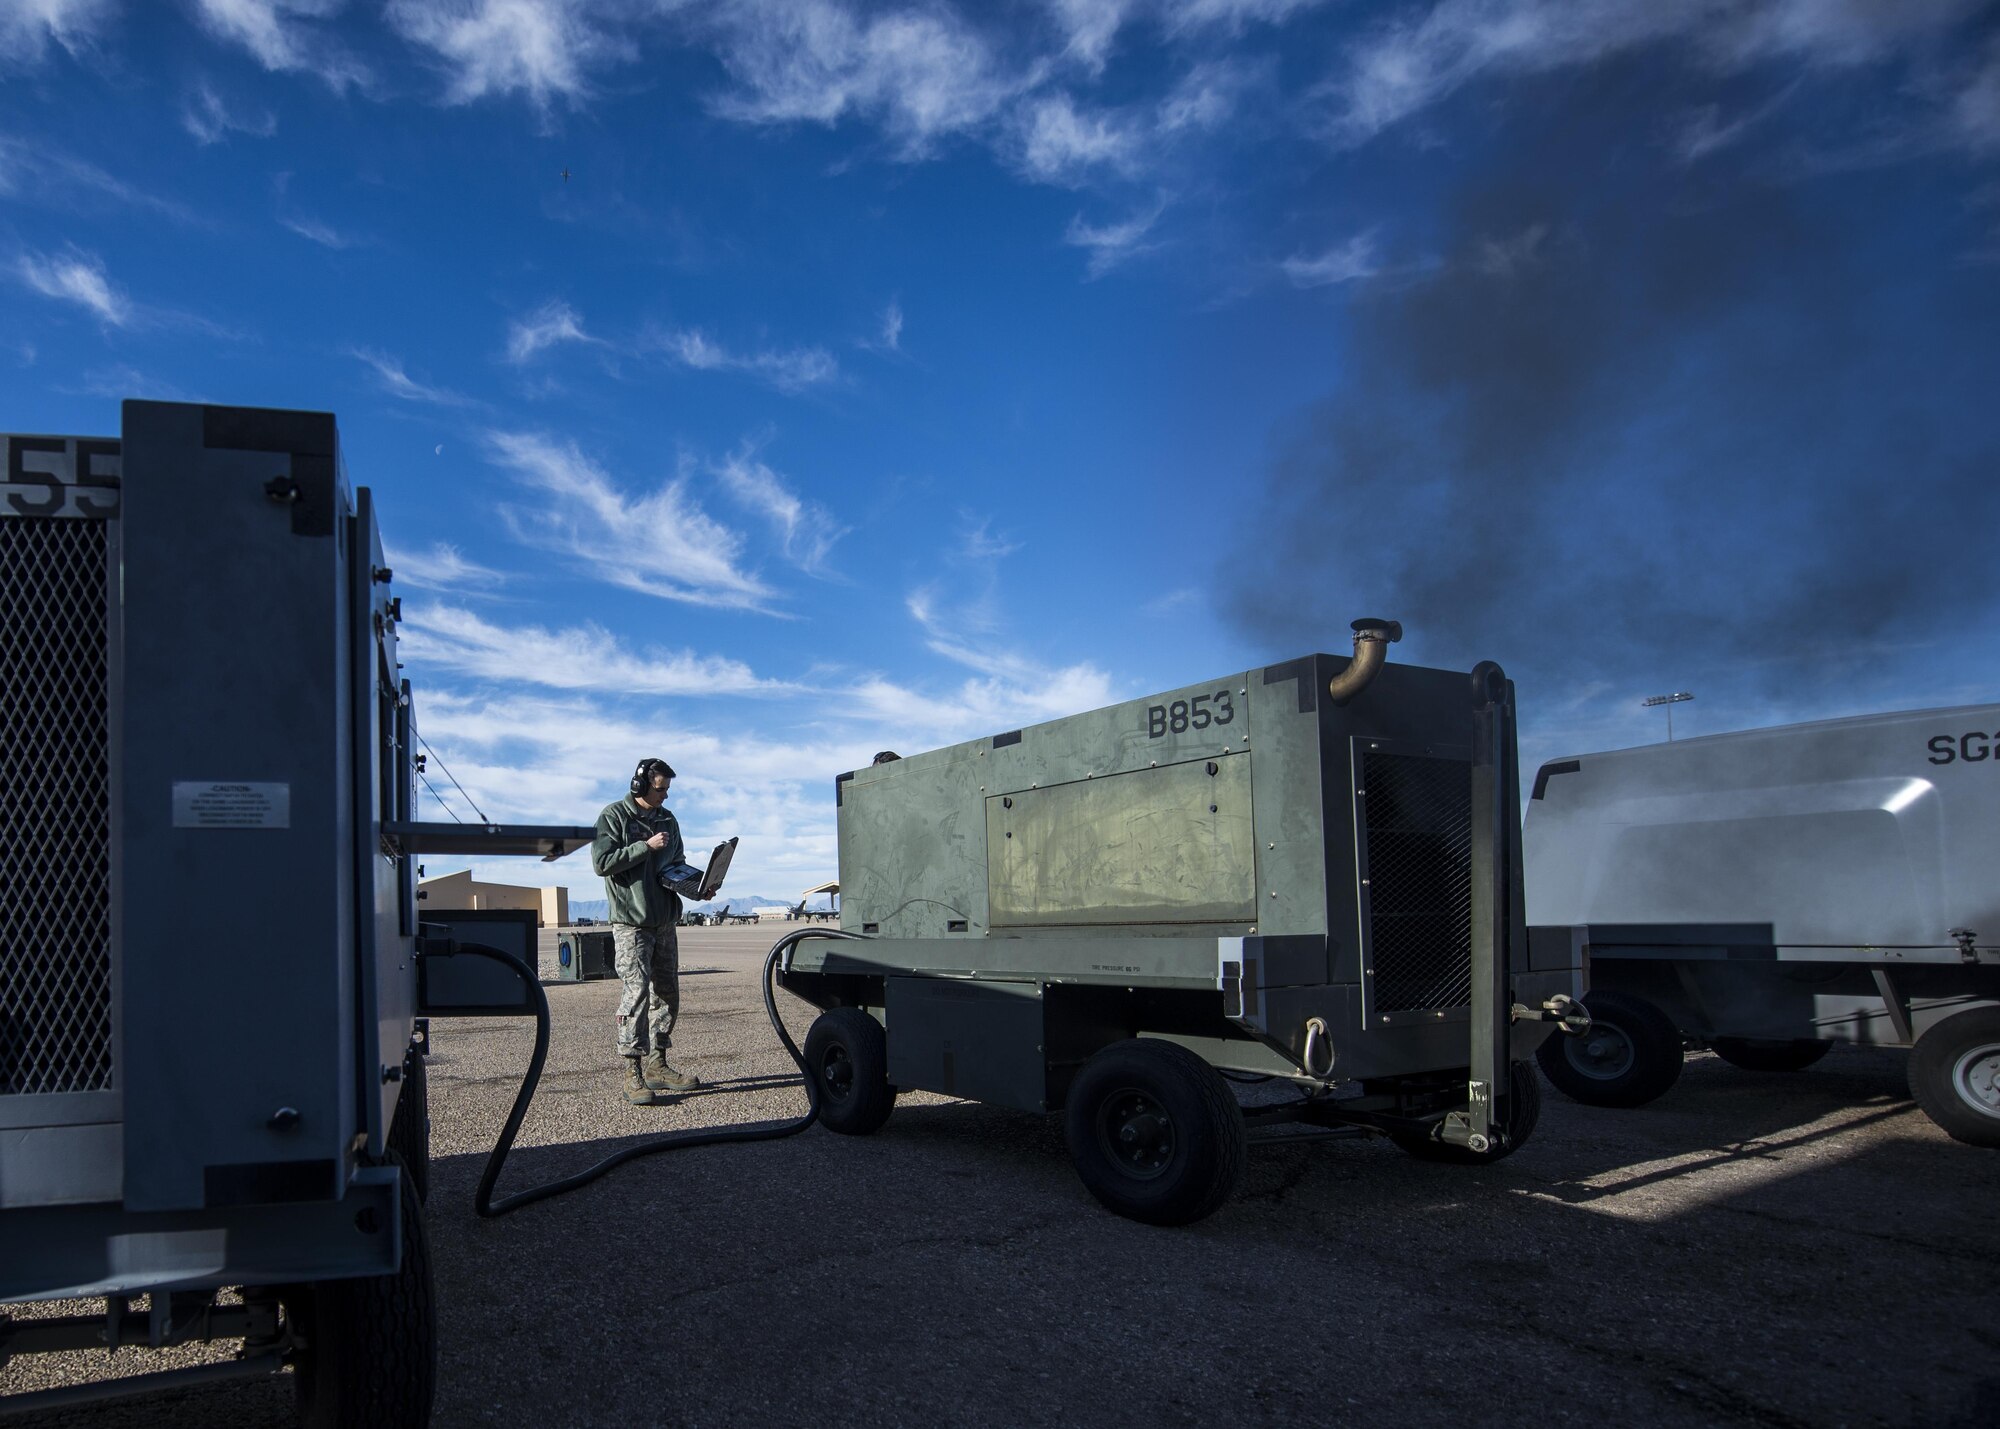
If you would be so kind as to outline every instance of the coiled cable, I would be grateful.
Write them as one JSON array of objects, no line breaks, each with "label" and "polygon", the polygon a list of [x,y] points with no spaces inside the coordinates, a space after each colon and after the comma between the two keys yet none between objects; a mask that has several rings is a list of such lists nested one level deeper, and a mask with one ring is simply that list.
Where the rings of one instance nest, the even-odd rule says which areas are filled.
[{"label": "coiled cable", "polygon": [[551,1018],[548,1001],[537,974],[519,956],[487,945],[462,941],[423,956],[473,955],[506,965],[519,976],[532,995],[536,1021],[535,1041],[524,1080],[480,1178],[473,1205],[481,1218],[493,1218],[589,1184],[626,1162],[660,1152],[723,1143],[774,1140],[801,1133],[817,1120],[820,1104],[819,1086],[807,1067],[803,1054],[779,1016],[775,999],[775,977],[779,961],[788,949],[810,937],[866,941],[865,935],[834,928],[796,930],[781,937],[769,952],[763,969],[762,990],[764,1006],[774,1032],[798,1068],[810,1104],[803,1115],[785,1121],[667,1133],[630,1146],[575,1174],[494,1200],[493,1192],[542,1074],[550,1039]]}]

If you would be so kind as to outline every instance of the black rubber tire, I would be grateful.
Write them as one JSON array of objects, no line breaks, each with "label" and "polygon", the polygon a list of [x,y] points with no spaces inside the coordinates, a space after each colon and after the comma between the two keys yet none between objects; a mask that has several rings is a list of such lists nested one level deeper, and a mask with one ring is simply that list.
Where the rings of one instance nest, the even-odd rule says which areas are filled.
[{"label": "black rubber tire", "polygon": [[[1980,1007],[1954,1014],[1924,1032],[1911,1051],[1907,1071],[1911,1092],[1927,1116],[1956,1141],[1975,1146],[2000,1148],[2000,1110],[1977,1101],[1967,1079],[1975,1064],[2000,1055],[2000,1007]],[[1980,1081],[1991,1087],[1990,1064]]]},{"label": "black rubber tire", "polygon": [[1756,1072],[1788,1072],[1804,1070],[1818,1062],[1831,1050],[1833,1043],[1829,1040],[1812,1039],[1778,1040],[1717,1037],[1710,1042],[1710,1047],[1720,1058],[1741,1069]]},{"label": "black rubber tire", "polygon": [[1533,1066],[1524,1060],[1511,1063],[1509,1099],[1504,1136],[1485,1151],[1478,1152],[1437,1139],[1435,1132],[1428,1136],[1391,1136],[1397,1146],[1417,1159],[1447,1164],[1478,1165],[1490,1164],[1509,1156],[1529,1139],[1538,1125],[1541,1107],[1541,1086]]},{"label": "black rubber tire", "polygon": [[413,1051],[406,1056],[401,1090],[386,1141],[387,1150],[401,1160],[420,1202],[427,1204],[430,1166],[430,1125],[425,1058]]},{"label": "black rubber tire", "polygon": [[344,1429],[365,1424],[372,1429],[426,1429],[431,1416],[436,1380],[435,1308],[431,1262],[422,1208],[410,1177],[401,1177],[402,1256],[398,1271],[390,1275],[318,1282],[280,1291],[300,1344],[293,1354],[298,1414],[305,1429]]},{"label": "black rubber tire", "polygon": [[[1216,1070],[1187,1048],[1158,1039],[1136,1038],[1105,1046],[1086,1063],[1070,1087],[1065,1114],[1066,1138],[1075,1168],[1090,1193],[1110,1211],[1145,1223],[1168,1226],[1191,1224],[1208,1216],[1230,1198],[1242,1178],[1247,1154],[1246,1128],[1235,1096]],[[1124,1107],[1136,1107],[1165,1127],[1161,1165],[1141,1171],[1121,1160],[1114,1146],[1118,1136],[1110,1124]]]},{"label": "black rubber tire", "polygon": [[886,1036],[882,1027],[870,1014],[858,1008],[835,1008],[820,1015],[809,1030],[804,1046],[804,1055],[820,1093],[819,1122],[829,1130],[845,1135],[867,1135],[879,1130],[893,1112],[897,1091],[887,1080]]},{"label": "black rubber tire", "polygon": [[[1641,998],[1610,992],[1593,992],[1583,1000],[1593,1020],[1594,1030],[1580,1037],[1562,1033],[1548,1038],[1537,1052],[1537,1061],[1550,1083],[1576,1101],[1595,1106],[1627,1108],[1648,1104],[1669,1090],[1680,1077],[1684,1063],[1683,1039],[1677,1027],[1657,1006]],[[1622,1038],[1631,1055],[1621,1062],[1593,1055],[1589,1049],[1602,1043],[1606,1035]]]}]

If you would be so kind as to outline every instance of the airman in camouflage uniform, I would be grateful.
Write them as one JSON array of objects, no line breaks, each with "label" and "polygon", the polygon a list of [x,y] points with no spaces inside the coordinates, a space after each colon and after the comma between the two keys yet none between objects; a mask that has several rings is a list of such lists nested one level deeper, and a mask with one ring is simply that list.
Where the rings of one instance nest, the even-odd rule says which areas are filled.
[{"label": "airman in camouflage uniform", "polygon": [[592,866],[605,880],[617,971],[624,986],[617,1013],[617,1052],[628,1061],[625,1100],[637,1106],[662,1104],[657,1092],[693,1090],[701,1085],[698,1077],[675,1070],[664,1058],[679,1009],[677,926],[681,900],[661,883],[661,870],[682,862],[685,850],[676,819],[664,806],[674,772],[662,759],[645,759],[636,768],[628,797],[606,807],[597,818],[592,849]]}]

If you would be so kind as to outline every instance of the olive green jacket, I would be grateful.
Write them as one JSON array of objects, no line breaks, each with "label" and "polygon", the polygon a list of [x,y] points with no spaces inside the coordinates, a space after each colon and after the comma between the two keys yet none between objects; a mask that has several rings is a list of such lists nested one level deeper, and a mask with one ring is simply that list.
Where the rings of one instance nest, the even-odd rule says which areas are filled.
[{"label": "olive green jacket", "polygon": [[[665,806],[646,811],[630,796],[605,807],[596,821],[592,850],[593,869],[605,879],[609,922],[649,928],[672,927],[677,923],[681,907],[679,898],[659,882],[660,869],[684,861],[684,847],[676,818]],[[667,834],[666,846],[656,851],[647,846],[647,840],[655,833]]]}]

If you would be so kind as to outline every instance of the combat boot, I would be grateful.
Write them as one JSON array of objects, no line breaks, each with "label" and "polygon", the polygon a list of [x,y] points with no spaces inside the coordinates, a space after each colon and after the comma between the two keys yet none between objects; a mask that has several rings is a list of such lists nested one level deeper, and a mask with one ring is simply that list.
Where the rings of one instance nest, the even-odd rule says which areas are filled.
[{"label": "combat boot", "polygon": [[663,1051],[656,1050],[647,1054],[643,1060],[643,1078],[647,1086],[655,1090],[685,1092],[697,1089],[702,1085],[697,1076],[674,1069],[666,1062]]},{"label": "combat boot", "polygon": [[624,1093],[625,1101],[634,1106],[652,1106],[662,1104],[648,1083],[641,1069],[640,1058],[628,1056],[628,1078]]}]

